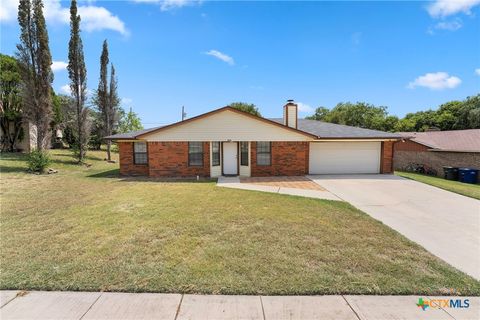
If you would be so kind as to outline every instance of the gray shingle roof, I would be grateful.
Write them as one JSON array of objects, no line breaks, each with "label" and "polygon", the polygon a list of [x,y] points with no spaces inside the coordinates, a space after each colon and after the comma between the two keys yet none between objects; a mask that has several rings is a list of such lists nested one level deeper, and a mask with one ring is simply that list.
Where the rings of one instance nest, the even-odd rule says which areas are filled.
[{"label": "gray shingle roof", "polygon": [[[355,127],[330,123],[314,120],[298,119],[298,129],[305,132],[312,134],[320,138],[333,139],[349,138],[354,139],[400,139],[403,137],[399,134],[386,132]],[[164,126],[158,127],[124,133],[112,135],[104,138],[110,140],[133,139],[142,134],[159,129]],[[269,120],[282,124],[283,124],[283,118],[270,118]]]},{"label": "gray shingle roof", "polygon": [[[380,131],[344,125],[330,123],[314,120],[298,119],[298,129],[315,135],[321,138],[333,138],[337,139],[344,138],[350,138],[357,139],[361,138],[372,139],[376,138],[397,139],[402,138],[399,134]],[[272,118],[268,120],[283,123],[283,118]]]},{"label": "gray shingle roof", "polygon": [[113,135],[108,136],[103,139],[112,140],[131,139],[135,139],[136,137],[137,136],[148,132],[153,131],[162,127],[164,126],[160,126],[158,127],[157,127],[146,129],[128,132],[126,133],[121,133]]}]

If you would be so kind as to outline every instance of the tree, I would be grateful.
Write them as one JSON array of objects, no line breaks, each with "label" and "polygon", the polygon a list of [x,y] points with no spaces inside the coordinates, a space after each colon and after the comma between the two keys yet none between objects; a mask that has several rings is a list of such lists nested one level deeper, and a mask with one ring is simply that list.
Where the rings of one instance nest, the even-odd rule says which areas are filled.
[{"label": "tree", "polygon": [[324,107],[319,107],[315,109],[315,113],[313,115],[305,117],[307,118],[305,119],[321,121],[325,121],[326,120],[328,115],[330,112],[330,110],[328,108]]},{"label": "tree", "polygon": [[17,54],[21,69],[21,73],[23,82],[22,95],[24,114],[28,120],[32,122],[36,128],[36,146],[37,150],[42,151],[47,147],[49,142],[50,124],[52,116],[51,86],[53,79],[53,74],[51,70],[52,61],[49,46],[49,41],[43,11],[43,4],[41,0],[20,0],[18,10],[18,20],[20,27],[20,42],[17,46]]},{"label": "tree", "polygon": [[241,111],[247,112],[256,116],[261,116],[261,115],[258,109],[254,104],[250,104],[241,102],[234,102],[230,104],[230,107],[234,108]]},{"label": "tree", "polygon": [[77,13],[77,5],[76,0],[72,0],[70,10],[70,25],[71,29],[70,33],[69,50],[69,62],[67,68],[70,80],[70,88],[75,104],[75,120],[76,124],[74,133],[77,139],[75,148],[78,152],[76,153],[79,163],[83,162],[87,150],[87,146],[89,139],[89,117],[88,119],[89,109],[84,105],[87,98],[86,91],[87,91],[86,72],[87,74],[84,60],[83,45],[80,36],[80,17]]},{"label": "tree", "polygon": [[121,115],[119,122],[118,131],[120,133],[124,133],[132,131],[142,130],[143,128],[142,123],[141,125],[141,120],[136,113],[132,111],[132,108],[130,108],[128,113],[125,113],[122,109],[121,112],[120,111]]},{"label": "tree", "polygon": [[[118,112],[119,100],[117,92],[117,79],[115,73],[115,68],[111,65],[111,70],[110,85],[108,82],[108,67],[109,61],[108,44],[106,39],[103,44],[102,53],[100,59],[100,76],[98,88],[94,96],[93,100],[101,115],[102,119],[102,129],[104,136],[112,135],[115,125],[118,121]],[[107,160],[111,160],[111,141],[107,140]]]},{"label": "tree", "polygon": [[398,120],[398,118],[392,116],[388,116],[387,107],[383,106],[375,106],[371,104],[360,102],[354,103],[347,102],[345,103],[338,103],[333,109],[329,110],[328,108],[322,107],[317,108],[312,116],[307,117],[307,119],[324,121],[333,123],[359,127],[371,129],[391,131]]},{"label": "tree", "polygon": [[480,129],[480,94],[476,94],[478,95],[472,97],[468,97],[463,103],[461,107],[459,108],[457,121],[454,126],[455,129]]},{"label": "tree", "polygon": [[22,128],[22,113],[21,86],[21,81],[20,68],[16,59],[6,55],[0,54],[0,125],[2,132],[1,150],[13,152],[14,151],[16,140],[22,140],[23,131]]}]

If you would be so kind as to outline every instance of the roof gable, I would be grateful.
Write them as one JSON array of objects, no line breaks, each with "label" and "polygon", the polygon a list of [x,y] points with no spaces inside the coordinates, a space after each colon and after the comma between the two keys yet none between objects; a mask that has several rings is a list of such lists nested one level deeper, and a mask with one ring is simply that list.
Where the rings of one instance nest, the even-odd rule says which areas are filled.
[{"label": "roof gable", "polygon": [[316,139],[315,135],[285,126],[276,122],[263,118],[229,107],[224,107],[187,120],[158,128],[139,134],[133,138],[142,139],[149,141],[226,141],[230,140],[237,141],[304,141]]}]

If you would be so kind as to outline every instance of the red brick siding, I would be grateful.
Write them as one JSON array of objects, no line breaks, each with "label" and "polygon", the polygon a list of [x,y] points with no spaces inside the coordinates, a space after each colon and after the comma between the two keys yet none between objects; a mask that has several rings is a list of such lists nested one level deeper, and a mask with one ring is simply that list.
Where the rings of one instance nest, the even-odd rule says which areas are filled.
[{"label": "red brick siding", "polygon": [[133,142],[119,142],[118,145],[119,151],[120,173],[122,175],[142,175],[147,176],[149,171],[149,167],[147,163],[147,165],[135,165],[133,159]]},{"label": "red brick siding", "polygon": [[405,170],[405,167],[412,163],[424,164],[436,170],[438,176],[444,176],[443,166],[462,167],[466,167],[480,169],[480,153],[468,152],[449,152],[427,151],[413,152],[415,151],[395,151],[394,156],[394,166],[395,170]]},{"label": "red brick siding", "polygon": [[251,142],[251,177],[260,176],[295,176],[308,174],[309,152],[309,142],[271,142],[271,166],[258,166],[256,162],[256,142]]},{"label": "red brick siding", "polygon": [[428,149],[429,148],[425,146],[410,140],[407,140],[403,142],[402,141],[398,141],[394,143],[394,151],[417,151],[415,152],[422,151],[427,151]]},{"label": "red brick siding", "polygon": [[203,166],[188,166],[188,142],[148,142],[149,175],[153,177],[192,177],[197,176],[206,177],[210,177],[210,161],[209,142],[204,142],[204,151]]},{"label": "red brick siding", "polygon": [[380,173],[392,173],[393,171],[393,157],[394,151],[393,144],[395,144],[391,141],[383,141],[381,144],[381,158]]}]

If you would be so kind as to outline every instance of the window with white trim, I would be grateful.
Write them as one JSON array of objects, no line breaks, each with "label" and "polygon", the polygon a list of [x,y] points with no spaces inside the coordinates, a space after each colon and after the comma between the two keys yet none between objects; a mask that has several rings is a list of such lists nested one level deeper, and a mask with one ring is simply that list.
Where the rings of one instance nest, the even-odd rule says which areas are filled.
[{"label": "window with white trim", "polygon": [[271,142],[265,142],[261,141],[263,142],[257,142],[256,145],[256,155],[257,165],[262,166],[267,166],[271,165]]},{"label": "window with white trim", "polygon": [[147,147],[147,143],[145,142],[135,142],[133,143],[134,147],[134,164],[147,164],[148,162]]},{"label": "window with white trim", "polygon": [[189,142],[188,145],[188,162],[189,166],[203,166],[203,142]]},{"label": "window with white trim", "polygon": [[219,166],[220,164],[220,142],[212,142],[212,166]]}]

